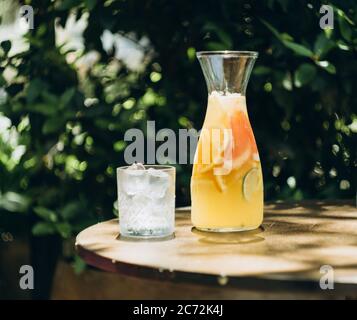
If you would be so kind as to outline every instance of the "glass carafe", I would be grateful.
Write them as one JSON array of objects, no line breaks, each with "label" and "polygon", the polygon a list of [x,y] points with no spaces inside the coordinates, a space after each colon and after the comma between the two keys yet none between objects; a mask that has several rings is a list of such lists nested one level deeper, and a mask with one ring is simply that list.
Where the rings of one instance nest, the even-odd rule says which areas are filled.
[{"label": "glass carafe", "polygon": [[206,114],[196,151],[191,181],[192,213],[191,217],[193,225],[200,230],[218,232],[226,232],[252,230],[260,226],[263,219],[263,180],[260,160],[257,147],[248,116],[246,104],[245,92],[254,63],[258,55],[256,52],[244,51],[212,51],[208,52],[198,52],[197,56],[204,74],[208,90],[208,102]]}]

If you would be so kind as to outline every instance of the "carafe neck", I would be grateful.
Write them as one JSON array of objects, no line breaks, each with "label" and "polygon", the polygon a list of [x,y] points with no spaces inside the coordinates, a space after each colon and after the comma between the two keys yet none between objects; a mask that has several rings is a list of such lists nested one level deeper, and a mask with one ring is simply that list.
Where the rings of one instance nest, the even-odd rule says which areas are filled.
[{"label": "carafe neck", "polygon": [[245,96],[247,86],[253,66],[258,55],[258,52],[248,51],[204,51],[196,53],[199,61],[207,84],[208,94],[210,94],[215,91],[222,95],[226,95],[236,93]]}]

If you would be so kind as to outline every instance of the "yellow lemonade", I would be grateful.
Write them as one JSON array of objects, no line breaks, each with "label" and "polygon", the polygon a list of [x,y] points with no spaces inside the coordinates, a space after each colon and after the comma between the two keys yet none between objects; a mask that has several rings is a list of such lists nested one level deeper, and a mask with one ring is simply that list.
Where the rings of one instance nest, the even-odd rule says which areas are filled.
[{"label": "yellow lemonade", "polygon": [[250,230],[259,227],[263,219],[263,181],[260,160],[254,136],[248,117],[245,96],[238,93],[224,94],[213,91],[209,96],[206,116],[197,147],[191,182],[192,214],[192,224],[200,230],[219,231],[235,231]]}]

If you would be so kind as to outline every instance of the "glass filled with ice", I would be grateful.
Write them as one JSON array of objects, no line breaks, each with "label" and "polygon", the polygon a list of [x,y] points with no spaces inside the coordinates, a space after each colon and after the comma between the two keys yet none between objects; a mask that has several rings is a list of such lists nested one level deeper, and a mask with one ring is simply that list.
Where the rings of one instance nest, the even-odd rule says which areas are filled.
[{"label": "glass filled with ice", "polygon": [[173,237],[175,220],[175,168],[171,166],[134,164],[130,166],[117,168],[118,201],[120,232],[120,238],[135,238],[139,239],[158,238],[169,238]]}]

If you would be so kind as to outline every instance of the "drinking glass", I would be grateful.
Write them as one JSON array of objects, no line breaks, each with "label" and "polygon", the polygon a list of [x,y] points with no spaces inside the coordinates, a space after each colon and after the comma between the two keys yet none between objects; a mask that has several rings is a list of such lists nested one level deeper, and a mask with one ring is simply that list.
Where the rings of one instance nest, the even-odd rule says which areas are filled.
[{"label": "drinking glass", "polygon": [[120,238],[141,239],[152,239],[172,238],[174,234],[175,212],[175,168],[171,166],[157,165],[133,165],[131,166],[119,167],[117,170],[118,206],[119,210],[120,234]]}]

